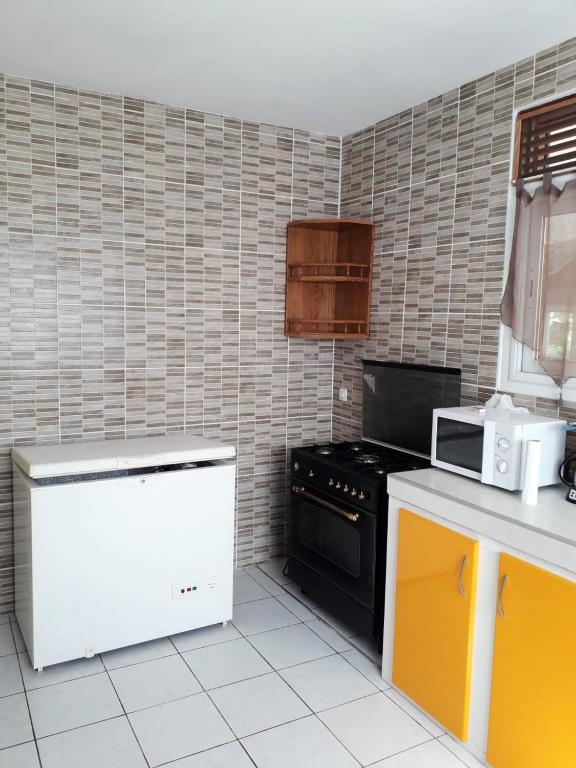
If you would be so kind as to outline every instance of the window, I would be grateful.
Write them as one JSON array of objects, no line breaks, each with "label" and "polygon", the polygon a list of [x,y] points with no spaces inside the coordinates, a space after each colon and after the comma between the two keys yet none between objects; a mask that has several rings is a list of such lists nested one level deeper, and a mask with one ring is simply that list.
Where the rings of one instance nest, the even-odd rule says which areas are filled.
[{"label": "window", "polygon": [[[514,148],[509,196],[506,241],[507,266],[509,270],[513,249],[517,256],[514,268],[516,290],[522,285],[522,296],[514,309],[528,327],[523,336],[515,331],[514,335],[526,342],[517,341],[508,325],[501,324],[497,385],[501,389],[522,394],[576,401],[576,315],[574,311],[576,275],[576,95],[525,110],[517,114],[514,129]],[[547,210],[547,214],[533,215],[533,221],[525,229],[518,228],[519,206],[541,197],[546,184],[550,190],[551,176],[556,199],[563,199],[561,204],[547,209],[535,204],[534,209]],[[556,372],[561,370],[572,377],[559,386]]]},{"label": "window", "polygon": [[516,121],[513,176],[514,180],[520,179],[541,178],[545,172],[550,171],[557,174],[576,170],[576,95],[566,98],[557,100],[533,109],[523,111],[518,114]]}]

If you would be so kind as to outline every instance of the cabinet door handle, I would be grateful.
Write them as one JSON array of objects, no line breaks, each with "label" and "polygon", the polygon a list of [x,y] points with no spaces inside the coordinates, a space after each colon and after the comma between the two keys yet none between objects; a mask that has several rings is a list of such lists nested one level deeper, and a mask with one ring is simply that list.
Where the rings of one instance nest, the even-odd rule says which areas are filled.
[{"label": "cabinet door handle", "polygon": [[458,590],[461,596],[465,597],[464,587],[462,578],[464,569],[467,563],[468,557],[467,555],[464,555],[460,563],[458,571]]},{"label": "cabinet door handle", "polygon": [[503,602],[503,595],[508,579],[507,575],[504,574],[501,580],[498,592],[497,606],[498,614],[503,620],[505,616]]}]

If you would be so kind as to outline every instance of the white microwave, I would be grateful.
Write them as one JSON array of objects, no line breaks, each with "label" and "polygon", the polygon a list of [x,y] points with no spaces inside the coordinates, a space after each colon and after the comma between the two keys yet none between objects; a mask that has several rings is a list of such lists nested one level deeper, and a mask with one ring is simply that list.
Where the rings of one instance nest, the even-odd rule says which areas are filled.
[{"label": "white microwave", "polygon": [[539,478],[539,487],[559,483],[558,470],[564,457],[566,436],[565,421],[526,413],[511,412],[503,415],[499,414],[493,416],[488,409],[475,406],[438,409],[434,409],[431,456],[431,465],[457,473],[506,490],[514,491],[522,489],[524,457],[527,440],[539,440],[541,444],[541,456]]}]

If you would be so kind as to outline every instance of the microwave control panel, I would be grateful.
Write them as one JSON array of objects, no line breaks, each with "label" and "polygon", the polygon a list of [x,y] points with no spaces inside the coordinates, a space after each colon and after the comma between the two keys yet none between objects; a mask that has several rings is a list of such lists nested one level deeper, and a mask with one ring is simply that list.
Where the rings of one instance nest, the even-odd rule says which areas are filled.
[{"label": "microwave control panel", "polygon": [[564,456],[566,434],[564,421],[551,419],[546,421],[525,424],[485,421],[485,427],[482,481],[506,490],[515,491],[522,489],[526,443],[529,439],[541,441],[541,459],[539,471],[539,487],[558,483],[558,468]]}]

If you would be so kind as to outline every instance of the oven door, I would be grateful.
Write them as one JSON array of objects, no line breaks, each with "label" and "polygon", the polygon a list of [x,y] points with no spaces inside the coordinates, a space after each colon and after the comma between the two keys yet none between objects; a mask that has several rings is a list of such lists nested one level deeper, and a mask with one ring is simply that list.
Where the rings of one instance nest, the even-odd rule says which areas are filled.
[{"label": "oven door", "polygon": [[313,489],[294,483],[291,492],[291,540],[290,555],[369,609],[374,608],[376,563],[377,521],[376,515],[349,505],[341,505],[324,497]]}]

